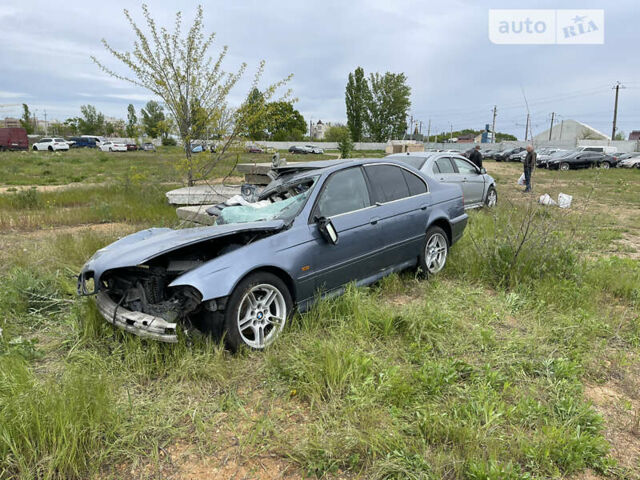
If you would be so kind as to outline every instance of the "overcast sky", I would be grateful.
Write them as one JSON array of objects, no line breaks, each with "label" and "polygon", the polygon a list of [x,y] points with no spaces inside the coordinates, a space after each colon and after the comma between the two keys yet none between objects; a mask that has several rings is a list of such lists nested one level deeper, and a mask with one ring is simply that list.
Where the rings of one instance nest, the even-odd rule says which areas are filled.
[{"label": "overcast sky", "polygon": [[[496,129],[523,137],[526,114],[524,95],[528,100],[535,134],[547,128],[553,110],[559,120],[570,118],[582,121],[610,135],[613,112],[613,84],[620,80],[627,88],[620,92],[618,126],[627,133],[640,127],[640,64],[638,51],[640,16],[637,1],[599,2],[584,1],[506,2],[379,0],[322,1],[204,0],[206,30],[218,32],[214,53],[223,45],[230,46],[225,68],[232,71],[243,61],[249,64],[245,82],[237,87],[231,100],[238,101],[246,93],[253,71],[261,58],[267,61],[264,84],[295,74],[291,85],[304,119],[345,122],[344,90],[348,73],[360,65],[367,72],[404,72],[412,89],[412,116],[426,125],[431,118],[432,132],[452,129],[479,128],[490,122],[494,103],[498,109]],[[130,49],[134,37],[121,11],[126,7],[142,22],[139,2],[116,0],[105,2],[73,0],[0,0],[0,104],[28,103],[40,119],[46,109],[48,117],[62,120],[79,114],[79,106],[90,103],[109,116],[125,118],[128,102],[139,108],[151,98],[150,93],[104,75],[89,58],[92,54],[116,67],[100,42],[103,37],[118,49]],[[488,8],[605,8],[605,43],[601,45],[493,45],[488,38]],[[171,27],[176,9],[181,7],[187,25],[198,2],[151,0],[149,6],[158,23]],[[20,107],[0,107],[0,117],[20,115]]]}]

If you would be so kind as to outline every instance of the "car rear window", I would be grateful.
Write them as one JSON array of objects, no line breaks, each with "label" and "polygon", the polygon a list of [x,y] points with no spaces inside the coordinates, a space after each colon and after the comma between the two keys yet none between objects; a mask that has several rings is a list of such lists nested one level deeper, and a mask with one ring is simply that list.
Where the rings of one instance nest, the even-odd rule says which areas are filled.
[{"label": "car rear window", "polygon": [[424,157],[406,155],[400,158],[398,158],[398,160],[411,166],[417,169],[418,170],[420,170],[426,160]]},{"label": "car rear window", "polygon": [[391,165],[369,165],[364,168],[369,178],[375,199],[378,202],[385,203],[401,199],[410,196],[408,185],[404,177],[403,170],[399,167]]},{"label": "car rear window", "polygon": [[434,167],[437,167],[437,172],[434,168],[434,173],[442,173],[442,174],[449,173],[456,173],[449,157],[442,157],[437,159],[434,163]]},{"label": "car rear window", "polygon": [[403,169],[402,171],[409,189],[409,192],[411,196],[422,194],[427,192],[427,187],[424,181],[416,175],[408,171]]}]

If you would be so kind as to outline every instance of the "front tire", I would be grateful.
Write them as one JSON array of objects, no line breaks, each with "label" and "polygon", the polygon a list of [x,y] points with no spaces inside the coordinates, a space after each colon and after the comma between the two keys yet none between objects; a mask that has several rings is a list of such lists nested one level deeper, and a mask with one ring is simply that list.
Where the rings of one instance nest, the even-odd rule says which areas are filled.
[{"label": "front tire", "polygon": [[497,192],[494,186],[490,186],[488,190],[485,202],[485,206],[489,208],[495,207],[497,204],[498,199]]},{"label": "front tire", "polygon": [[37,146],[34,145],[32,149],[34,151],[38,151],[38,150]]},{"label": "front tire", "polygon": [[601,168],[607,170],[605,169],[609,169],[611,165],[607,162],[603,162],[601,165]]},{"label": "front tire", "polygon": [[432,276],[440,272],[445,266],[449,248],[449,244],[447,236],[443,229],[436,226],[432,226],[427,231],[420,254],[419,261],[419,267],[428,277]]},{"label": "front tire", "polygon": [[565,162],[562,162],[559,166],[559,170],[564,171],[568,171],[570,168],[569,164]]},{"label": "front tire", "polygon": [[248,276],[238,284],[229,298],[225,312],[225,327],[226,333],[225,340],[229,348],[234,351],[238,350],[242,345],[255,350],[261,350],[273,343],[282,331],[293,309],[293,301],[288,288],[284,281],[277,276],[268,272],[257,272]]},{"label": "front tire", "polygon": [[49,151],[53,152],[54,151],[53,147],[49,146],[48,149]]}]

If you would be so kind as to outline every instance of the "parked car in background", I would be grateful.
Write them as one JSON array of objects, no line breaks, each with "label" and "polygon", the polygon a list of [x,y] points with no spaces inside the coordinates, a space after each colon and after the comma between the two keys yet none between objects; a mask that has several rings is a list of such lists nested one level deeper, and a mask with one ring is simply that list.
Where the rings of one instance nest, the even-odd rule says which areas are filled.
[{"label": "parked car in background", "polygon": [[598,166],[605,160],[605,155],[599,152],[585,151],[572,151],[564,155],[558,157],[554,157],[548,160],[547,165],[549,169],[558,169],[564,171],[572,169],[587,168]]},{"label": "parked car in background", "polygon": [[609,154],[613,154],[617,153],[617,147],[609,146],[579,146],[575,148],[577,151],[594,152],[604,153]]},{"label": "parked car in background", "polygon": [[640,152],[632,152],[634,153],[629,153],[621,155],[618,162],[617,167],[622,168],[640,168]]},{"label": "parked car in background", "polygon": [[127,151],[137,151],[139,148],[137,144],[135,143],[127,143],[126,145]]},{"label": "parked car in background", "polygon": [[97,143],[96,145],[95,139],[86,137],[70,137],[68,143],[70,144],[70,148],[97,148]]},{"label": "parked car in background", "polygon": [[0,128],[0,151],[11,150],[28,150],[29,146],[29,142],[26,130],[23,128]]},{"label": "parked car in background", "polygon": [[48,137],[44,138],[33,144],[32,150],[36,151],[68,151],[70,147],[68,143],[62,138],[56,138]]},{"label": "parked car in background", "polygon": [[144,151],[151,151],[155,152],[156,150],[156,148],[154,144],[149,142],[144,142],[141,148]]},{"label": "parked car in background", "polygon": [[566,155],[570,153],[570,150],[558,149],[548,149],[541,152],[537,152],[536,166],[539,168],[546,168],[548,160],[552,158],[558,158]]},{"label": "parked car in background", "polygon": [[293,146],[289,147],[288,152],[294,154],[308,154],[313,153],[311,148],[310,148],[306,146]]},{"label": "parked car in background", "polygon": [[321,148],[313,145],[305,145],[306,148],[310,149],[310,153],[315,154],[323,154],[324,152],[325,151]]},{"label": "parked car in background", "polygon": [[100,146],[100,150],[106,152],[126,152],[127,148],[126,144],[122,143],[118,143],[110,141],[104,141]]},{"label": "parked car in background", "polygon": [[509,148],[496,153],[493,156],[494,160],[498,161],[499,162],[504,161],[508,161],[510,156],[514,154],[519,153],[525,150],[524,147],[516,147],[512,148]]},{"label": "parked car in background", "polygon": [[463,193],[464,208],[473,208],[485,206],[492,207],[496,205],[498,199],[495,181],[491,176],[487,174],[485,168],[479,168],[460,154],[448,152],[431,153],[427,152],[412,152],[408,153],[393,154],[386,157],[406,163],[417,169],[430,178],[443,183],[450,183],[458,185]]},{"label": "parked car in background", "polygon": [[264,153],[264,149],[256,145],[250,145],[246,147],[247,154],[248,153]]},{"label": "parked car in background", "polygon": [[526,157],[527,152],[528,151],[524,150],[519,152],[511,154],[508,158],[507,161],[512,161],[523,162],[525,157]]},{"label": "parked car in background", "polygon": [[105,138],[101,136],[91,135],[81,135],[81,138],[85,138],[93,140],[97,147],[100,147],[106,140]]},{"label": "parked car in background", "polygon": [[269,202],[260,208],[249,206],[230,206],[224,209],[215,226],[187,229],[151,228],[125,237],[98,251],[83,267],[78,278],[78,294],[95,295],[98,309],[106,321],[133,334],[166,342],[177,342],[177,324],[223,333],[225,342],[234,350],[243,346],[261,350],[275,341],[296,309],[305,312],[321,295],[334,296],[343,293],[348,284],[369,285],[394,272],[418,267],[428,275],[435,275],[445,267],[450,247],[462,237],[468,218],[464,210],[460,188],[424,176],[406,164],[386,159],[353,159],[290,164],[275,170],[277,178],[262,191],[258,200]]},{"label": "parked car in background", "polygon": [[619,160],[617,155],[603,154],[603,158],[598,162],[596,166],[605,169],[613,168],[617,167]]}]

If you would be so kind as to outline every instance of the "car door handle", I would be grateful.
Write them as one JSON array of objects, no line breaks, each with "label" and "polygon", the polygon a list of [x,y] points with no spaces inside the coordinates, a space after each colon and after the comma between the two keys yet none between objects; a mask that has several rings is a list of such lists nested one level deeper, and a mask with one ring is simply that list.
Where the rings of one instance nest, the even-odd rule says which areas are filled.
[{"label": "car door handle", "polygon": [[380,217],[374,217],[370,219],[370,222],[372,225],[376,225],[380,219],[378,218]]},{"label": "car door handle", "polygon": [[462,182],[467,182],[467,177],[463,177]]},{"label": "car door handle", "polygon": [[428,206],[427,204],[424,204],[420,206],[420,209],[424,211],[425,210],[429,207]]},{"label": "car door handle", "polygon": [[444,177],[440,177],[440,181],[444,181],[446,179]]}]

